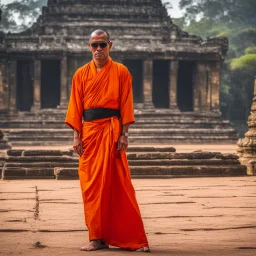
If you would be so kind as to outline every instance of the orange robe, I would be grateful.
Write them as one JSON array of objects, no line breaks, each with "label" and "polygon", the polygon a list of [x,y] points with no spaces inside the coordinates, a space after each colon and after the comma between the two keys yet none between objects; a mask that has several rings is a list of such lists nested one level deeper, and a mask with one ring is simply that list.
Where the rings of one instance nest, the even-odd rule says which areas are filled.
[{"label": "orange robe", "polygon": [[[117,142],[121,132],[121,124],[134,123],[132,91],[132,78],[126,67],[114,61],[110,58],[98,74],[93,60],[89,63],[78,69],[73,78],[71,94],[67,113],[65,123],[80,132],[84,150],[83,154],[79,159],[79,175],[84,205],[85,221],[89,231],[89,240],[102,239],[110,245],[130,250],[134,250],[148,245],[148,243],[131,179],[126,155],[125,151],[117,151]],[[82,123],[82,118],[83,110],[91,108],[103,108],[120,109],[121,117],[121,121],[116,117],[106,118]]]}]

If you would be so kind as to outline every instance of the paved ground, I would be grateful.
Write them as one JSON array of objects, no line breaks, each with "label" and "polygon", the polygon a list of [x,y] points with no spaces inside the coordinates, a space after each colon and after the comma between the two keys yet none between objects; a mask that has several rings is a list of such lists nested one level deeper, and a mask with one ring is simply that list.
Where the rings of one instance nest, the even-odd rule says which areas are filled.
[{"label": "paved ground", "polygon": [[[203,255],[212,256],[256,255],[256,177],[225,178],[153,179],[133,180],[152,251],[151,255],[174,256],[199,256]],[[90,255],[141,255],[141,253],[123,251],[115,248],[96,252],[80,252],[78,248],[86,243],[88,234],[84,225],[83,209],[80,194],[79,181],[32,180],[24,181],[0,181],[0,255],[25,255],[72,256],[89,254]]]}]

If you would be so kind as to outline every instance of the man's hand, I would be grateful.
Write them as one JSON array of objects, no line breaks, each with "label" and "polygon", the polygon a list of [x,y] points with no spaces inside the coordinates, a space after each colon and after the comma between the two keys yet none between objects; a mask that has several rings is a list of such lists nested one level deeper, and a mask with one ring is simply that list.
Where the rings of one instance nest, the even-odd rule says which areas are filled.
[{"label": "man's hand", "polygon": [[122,135],[121,135],[118,140],[117,145],[117,150],[126,150],[128,147],[128,138],[126,136]]},{"label": "man's hand", "polygon": [[76,153],[80,156],[81,156],[83,152],[83,148],[81,139],[78,137],[76,138],[74,138],[73,144],[73,148]]}]

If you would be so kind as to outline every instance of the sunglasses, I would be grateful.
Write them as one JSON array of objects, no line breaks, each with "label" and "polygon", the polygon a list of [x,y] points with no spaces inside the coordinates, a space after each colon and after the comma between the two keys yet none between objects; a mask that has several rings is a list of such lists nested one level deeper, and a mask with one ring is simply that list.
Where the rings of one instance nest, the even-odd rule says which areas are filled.
[{"label": "sunglasses", "polygon": [[99,42],[101,43],[94,42],[90,44],[92,46],[90,47],[97,48],[98,48],[99,45],[101,49],[102,47],[102,49],[107,47],[107,46],[110,41],[107,42]]}]

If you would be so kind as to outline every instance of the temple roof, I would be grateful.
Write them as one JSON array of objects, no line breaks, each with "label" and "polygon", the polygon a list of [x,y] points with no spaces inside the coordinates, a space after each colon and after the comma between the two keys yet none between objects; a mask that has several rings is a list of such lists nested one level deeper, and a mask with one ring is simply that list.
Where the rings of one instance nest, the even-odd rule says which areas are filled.
[{"label": "temple roof", "polygon": [[136,23],[138,24],[143,23],[163,23],[171,21],[168,16],[166,8],[162,4],[161,0],[76,0],[72,1],[68,0],[50,0],[47,7],[43,9],[43,13],[44,21],[49,22],[70,22],[76,21],[80,22],[85,21],[95,21],[99,20],[104,21],[114,22],[117,20]]},{"label": "temple roof", "polygon": [[155,54],[160,53],[166,58],[173,56],[178,56],[180,52],[185,56],[188,54],[198,55],[211,54],[218,59],[223,59],[227,50],[228,43],[227,38],[217,38],[206,40],[202,40],[199,36],[194,36],[182,31],[179,27],[172,23],[171,19],[168,15],[166,9],[160,0],[53,0],[48,0],[48,5],[42,9],[42,14],[31,28],[18,34],[9,34],[0,36],[0,50],[7,48],[9,52],[16,51],[56,51],[79,52],[88,51],[87,44],[90,33],[96,29],[104,29],[109,32],[114,43],[113,52],[129,53],[133,52],[140,53]]}]

